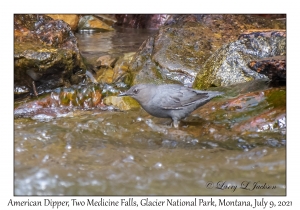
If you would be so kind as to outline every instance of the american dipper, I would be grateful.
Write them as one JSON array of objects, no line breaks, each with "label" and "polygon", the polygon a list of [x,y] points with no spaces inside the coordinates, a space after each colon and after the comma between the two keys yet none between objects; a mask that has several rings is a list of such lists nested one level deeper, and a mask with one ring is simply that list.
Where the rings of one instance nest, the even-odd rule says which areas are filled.
[{"label": "american dipper", "polygon": [[178,128],[179,121],[189,115],[193,111],[199,107],[205,104],[213,98],[223,94],[222,92],[212,91],[202,91],[193,89],[183,86],[175,84],[156,85],[152,84],[139,84],[132,87],[126,92],[119,95],[120,96],[130,96],[139,102],[145,111],[152,115],[156,117],[163,118],[171,118],[173,122],[175,128]]}]

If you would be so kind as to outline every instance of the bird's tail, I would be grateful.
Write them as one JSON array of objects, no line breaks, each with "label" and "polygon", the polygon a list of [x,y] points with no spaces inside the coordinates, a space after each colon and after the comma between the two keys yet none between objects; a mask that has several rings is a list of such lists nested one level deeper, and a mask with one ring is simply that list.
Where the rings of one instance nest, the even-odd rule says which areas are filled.
[{"label": "bird's tail", "polygon": [[220,96],[224,94],[224,92],[214,91],[210,91],[209,95],[212,97],[215,97]]},{"label": "bird's tail", "polygon": [[212,98],[223,95],[224,93],[225,92],[214,91],[197,91],[200,93],[201,92],[201,93],[205,93],[210,97],[208,98]]}]

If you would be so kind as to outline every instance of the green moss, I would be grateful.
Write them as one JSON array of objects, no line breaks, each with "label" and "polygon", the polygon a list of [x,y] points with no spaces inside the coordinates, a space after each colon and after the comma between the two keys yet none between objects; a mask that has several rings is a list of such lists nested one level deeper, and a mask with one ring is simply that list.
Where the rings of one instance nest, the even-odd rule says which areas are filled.
[{"label": "green moss", "polygon": [[266,99],[269,104],[275,108],[282,107],[286,107],[286,89],[277,89],[274,91],[269,92],[271,93],[267,93],[267,99]]},{"label": "green moss", "polygon": [[112,105],[120,109],[121,110],[129,110],[135,108],[139,108],[140,106],[138,102],[132,98],[128,96],[119,97],[115,96],[108,96],[103,99],[103,103],[107,105]]},{"label": "green moss", "polygon": [[140,105],[136,100],[131,97],[127,96],[121,98],[123,99],[123,100],[125,104],[126,104],[132,108],[136,108],[141,106]]}]

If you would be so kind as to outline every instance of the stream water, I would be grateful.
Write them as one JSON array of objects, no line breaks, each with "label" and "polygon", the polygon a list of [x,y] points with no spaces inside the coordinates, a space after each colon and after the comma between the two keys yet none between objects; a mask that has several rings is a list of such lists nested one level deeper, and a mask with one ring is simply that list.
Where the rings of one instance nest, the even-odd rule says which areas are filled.
[{"label": "stream water", "polygon": [[[234,195],[286,195],[286,162],[285,133],[275,132],[254,132],[241,135],[230,130],[230,122],[202,119],[194,114],[196,122],[185,123],[178,129],[170,128],[168,119],[160,119],[150,116],[142,109],[124,111],[91,109],[93,110],[75,110],[64,116],[56,118],[39,117],[25,118],[15,118],[14,125],[14,191],[15,195]],[[83,55],[93,57],[109,54],[117,54],[136,51],[144,40],[155,32],[154,30],[120,29],[116,31],[104,33],[91,33],[77,34],[80,49]]]}]

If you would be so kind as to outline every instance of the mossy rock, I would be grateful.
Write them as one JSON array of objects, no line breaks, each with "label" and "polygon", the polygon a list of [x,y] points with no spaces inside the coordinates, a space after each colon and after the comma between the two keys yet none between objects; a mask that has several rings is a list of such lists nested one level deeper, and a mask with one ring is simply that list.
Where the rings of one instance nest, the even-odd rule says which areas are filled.
[{"label": "mossy rock", "polygon": [[169,18],[165,25],[161,27],[158,33],[144,42],[132,60],[129,69],[132,76],[132,80],[131,85],[142,83],[146,81],[155,81],[155,83],[167,83],[178,82],[188,86],[192,85],[198,72],[202,69],[204,63],[212,54],[226,44],[236,41],[243,32],[253,29],[263,29],[267,28],[278,29],[285,29],[285,20],[272,20],[250,15],[227,15],[174,15],[174,18]]},{"label": "mossy rock", "polygon": [[112,105],[116,107],[121,110],[129,110],[135,108],[139,108],[140,106],[138,102],[132,98],[128,96],[119,97],[117,96],[109,96],[103,99],[103,103],[106,105]]}]

